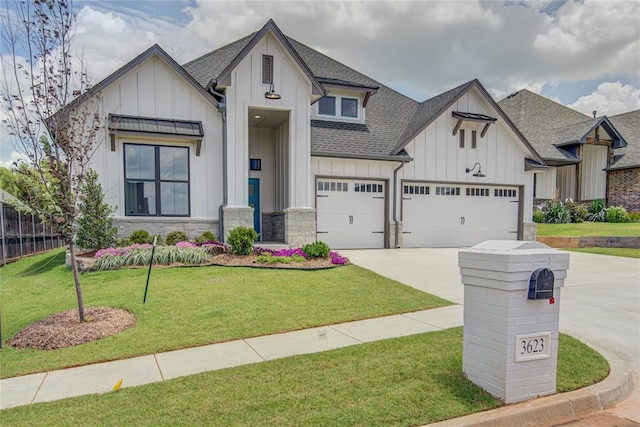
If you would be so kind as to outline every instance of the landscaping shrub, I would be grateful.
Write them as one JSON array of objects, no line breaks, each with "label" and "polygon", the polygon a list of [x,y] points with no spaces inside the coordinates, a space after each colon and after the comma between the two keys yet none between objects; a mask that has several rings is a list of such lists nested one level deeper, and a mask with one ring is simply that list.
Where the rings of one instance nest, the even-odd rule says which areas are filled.
[{"label": "landscaping shrub", "polygon": [[80,216],[78,223],[78,230],[76,238],[76,243],[80,248],[87,249],[96,250],[114,245],[116,241],[117,229],[113,216],[112,216],[116,209],[104,201],[105,196],[101,185],[98,181],[98,176],[96,172],[92,170],[87,174],[87,178],[81,189],[79,208]]},{"label": "landscaping shrub", "polygon": [[236,227],[230,231],[226,241],[229,246],[229,253],[237,255],[248,255],[252,253],[253,243],[257,239],[258,235],[254,229],[245,227]]},{"label": "landscaping shrub", "polygon": [[307,258],[325,258],[329,256],[330,249],[328,245],[321,241],[316,241],[316,242],[304,245],[302,249],[305,254],[306,254]]},{"label": "landscaping shrub", "polygon": [[569,198],[565,205],[570,209],[571,222],[576,223],[582,223],[585,219],[589,213],[588,208],[586,205],[574,202]]},{"label": "landscaping shrub", "polygon": [[545,218],[545,223],[569,223],[571,220],[571,213],[569,209],[563,202],[558,200],[553,201],[549,202]]},{"label": "landscaping shrub", "polygon": [[131,233],[128,240],[133,244],[144,244],[151,243],[152,239],[149,233],[145,230],[140,229],[142,230],[136,230]]},{"label": "landscaping shrub", "polygon": [[[93,268],[100,270],[108,270],[117,269],[127,266],[141,266],[148,265],[151,259],[152,247],[150,244],[134,245],[123,248],[110,248],[96,252],[97,260]],[[188,247],[163,246],[155,248],[154,257],[154,264],[163,265],[169,265],[175,263],[180,263],[192,265],[203,264],[209,259],[209,255],[205,248],[199,247]]]},{"label": "landscaping shrub", "polygon": [[165,239],[166,244],[170,246],[174,245],[177,243],[187,241],[189,240],[187,234],[181,231],[173,231],[168,233]]},{"label": "landscaping shrub", "polygon": [[545,221],[545,214],[543,211],[539,210],[535,210],[532,215],[532,218],[533,222],[538,223],[544,223]]},{"label": "landscaping shrub", "polygon": [[217,241],[215,234],[210,231],[206,231],[196,237],[195,242],[199,244],[205,244],[203,243],[213,242]]},{"label": "landscaping shrub", "polygon": [[586,218],[588,221],[597,222],[602,222],[606,221],[606,208],[605,201],[601,199],[596,199],[598,200],[593,200],[590,204],[588,208],[588,214]]},{"label": "landscaping shrub", "polygon": [[628,213],[629,218],[629,222],[640,222],[640,211],[635,211]]},{"label": "landscaping shrub", "polygon": [[610,207],[606,209],[606,221],[610,223],[624,223],[629,221],[628,214],[624,207],[620,206]]}]

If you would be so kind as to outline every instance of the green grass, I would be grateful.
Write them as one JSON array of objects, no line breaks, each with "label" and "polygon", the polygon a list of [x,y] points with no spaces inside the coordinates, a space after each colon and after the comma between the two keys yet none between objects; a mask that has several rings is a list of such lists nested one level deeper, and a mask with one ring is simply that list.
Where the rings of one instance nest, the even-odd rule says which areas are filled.
[{"label": "green grass", "polygon": [[[501,406],[500,402],[465,379],[462,374],[462,328],[392,339],[309,355],[305,355],[196,375],[101,395],[93,395],[15,408],[1,411],[4,426],[126,425],[147,426],[175,425],[286,426],[316,425],[327,426],[413,426],[461,416]],[[557,389],[563,391],[587,386],[604,378],[608,372],[608,365],[597,353],[575,339],[560,335]]]},{"label": "green grass", "polygon": [[[1,377],[7,377],[97,362],[131,357],[175,349],[349,321],[449,305],[447,301],[419,291],[356,266],[351,265],[327,270],[310,271],[220,267],[153,269],[146,305],[142,303],[147,269],[129,269],[88,273],[81,276],[86,307],[104,306],[124,308],[132,312],[139,320],[136,326],[114,336],[67,349],[53,350],[19,350],[5,345],[0,353]],[[58,251],[13,263],[0,270],[2,285],[0,290],[3,340],[9,338],[30,324],[53,314],[77,307],[71,271],[63,265],[65,253]]]},{"label": "green grass", "polygon": [[538,236],[640,236],[640,222],[630,223],[613,223],[591,222],[583,222],[585,223],[553,224],[537,224],[536,232]]},{"label": "green grass", "polygon": [[615,256],[633,258],[640,258],[640,249],[630,248],[607,248],[592,247],[588,248],[568,248],[563,250],[578,252]]}]

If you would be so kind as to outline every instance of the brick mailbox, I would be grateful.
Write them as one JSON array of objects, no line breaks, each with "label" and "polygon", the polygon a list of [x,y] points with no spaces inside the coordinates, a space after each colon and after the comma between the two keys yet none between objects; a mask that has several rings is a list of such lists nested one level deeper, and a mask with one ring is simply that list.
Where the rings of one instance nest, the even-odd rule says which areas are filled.
[{"label": "brick mailbox", "polygon": [[509,241],[487,241],[459,252],[459,265],[464,287],[464,326],[463,371],[470,380],[507,404],[555,393],[558,343],[560,293],[569,265],[569,254],[556,250],[537,242]]}]

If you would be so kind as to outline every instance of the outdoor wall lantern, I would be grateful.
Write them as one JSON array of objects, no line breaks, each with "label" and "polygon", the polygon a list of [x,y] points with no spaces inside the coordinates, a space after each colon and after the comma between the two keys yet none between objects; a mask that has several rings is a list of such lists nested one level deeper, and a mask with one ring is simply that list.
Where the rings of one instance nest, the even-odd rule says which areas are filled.
[{"label": "outdoor wall lantern", "polygon": [[281,95],[275,92],[273,83],[271,83],[270,86],[270,90],[264,93],[266,94],[264,95],[266,99],[276,100],[281,98]]},{"label": "outdoor wall lantern", "polygon": [[475,170],[476,166],[478,167],[478,171],[471,176],[478,177],[485,177],[485,176],[481,171],[481,166],[479,162],[476,162],[470,170],[470,168],[466,168],[465,171],[466,173],[473,172],[471,171]]}]

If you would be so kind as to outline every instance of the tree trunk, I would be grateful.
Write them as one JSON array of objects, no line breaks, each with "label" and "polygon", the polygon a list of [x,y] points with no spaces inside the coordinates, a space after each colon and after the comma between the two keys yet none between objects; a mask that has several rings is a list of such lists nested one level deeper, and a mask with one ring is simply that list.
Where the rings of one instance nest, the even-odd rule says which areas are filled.
[{"label": "tree trunk", "polygon": [[82,291],[78,272],[78,268],[76,260],[75,251],[75,246],[72,240],[71,242],[68,242],[67,246],[70,252],[71,263],[77,298],[79,315],[79,319],[81,323],[85,321],[84,307]]}]

